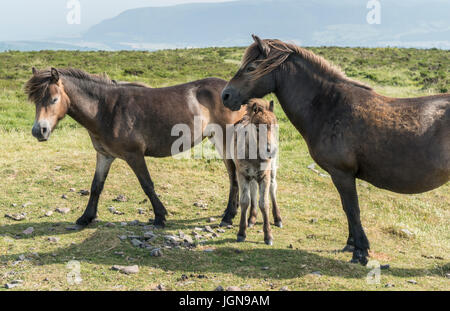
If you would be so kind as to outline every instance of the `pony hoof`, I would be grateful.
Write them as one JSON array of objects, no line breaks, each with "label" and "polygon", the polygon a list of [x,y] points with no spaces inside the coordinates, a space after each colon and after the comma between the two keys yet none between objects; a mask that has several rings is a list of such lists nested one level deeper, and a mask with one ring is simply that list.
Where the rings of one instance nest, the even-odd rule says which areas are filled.
[{"label": "pony hoof", "polygon": [[353,245],[346,245],[342,250],[342,252],[349,252],[353,253],[355,249]]},{"label": "pony hoof", "polygon": [[155,219],[153,225],[157,228],[165,228],[165,220],[163,219]]},{"label": "pony hoof", "polygon": [[245,238],[247,237],[243,236],[238,235],[237,238],[237,242],[240,243],[245,241],[247,239]]},{"label": "pony hoof", "polygon": [[278,228],[283,228],[283,226],[282,221],[277,221],[279,222],[275,222],[275,226],[280,227]]},{"label": "pony hoof", "polygon": [[232,221],[229,222],[222,220],[221,224],[220,222],[220,227],[226,227],[230,225],[232,225]]},{"label": "pony hoof", "polygon": [[368,262],[367,255],[367,251],[364,252],[358,249],[355,249],[354,253],[353,251],[353,256],[351,261],[349,262],[356,264],[360,263],[361,265],[366,266]]},{"label": "pony hoof", "polygon": [[265,240],[265,244],[271,246],[273,245],[273,240],[271,239],[267,240]]},{"label": "pony hoof", "polygon": [[85,227],[89,225],[95,218],[85,217],[81,216],[83,217],[81,217],[76,221],[76,225],[78,226]]}]

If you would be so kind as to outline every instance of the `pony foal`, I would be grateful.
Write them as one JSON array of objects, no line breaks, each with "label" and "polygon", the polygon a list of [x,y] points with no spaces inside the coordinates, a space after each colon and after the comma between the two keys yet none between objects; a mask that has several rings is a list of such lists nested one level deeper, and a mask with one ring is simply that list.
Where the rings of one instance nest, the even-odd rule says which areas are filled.
[{"label": "pony foal", "polygon": [[[241,120],[235,124],[233,139],[234,145],[233,159],[236,167],[240,196],[241,215],[239,231],[237,241],[242,243],[246,238],[246,232],[247,226],[253,226],[256,221],[256,206],[258,191],[259,187],[259,207],[263,215],[264,229],[264,240],[267,245],[272,245],[273,239],[270,226],[268,213],[269,205],[268,199],[270,194],[272,202],[274,221],[276,226],[282,227],[280,212],[277,205],[276,198],[276,160],[278,148],[275,128],[277,124],[277,120],[273,112],[273,102],[269,103],[261,99],[251,99],[247,107],[247,112]],[[251,205],[251,210],[249,219],[247,220],[246,216],[249,205]]]}]

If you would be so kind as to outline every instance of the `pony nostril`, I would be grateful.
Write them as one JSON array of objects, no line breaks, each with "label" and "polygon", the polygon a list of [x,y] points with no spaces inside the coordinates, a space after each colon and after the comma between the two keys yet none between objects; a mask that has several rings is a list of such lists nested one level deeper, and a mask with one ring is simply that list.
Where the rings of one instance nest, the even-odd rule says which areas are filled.
[{"label": "pony nostril", "polygon": [[230,99],[230,94],[229,93],[225,93],[223,96],[223,100],[226,101]]}]

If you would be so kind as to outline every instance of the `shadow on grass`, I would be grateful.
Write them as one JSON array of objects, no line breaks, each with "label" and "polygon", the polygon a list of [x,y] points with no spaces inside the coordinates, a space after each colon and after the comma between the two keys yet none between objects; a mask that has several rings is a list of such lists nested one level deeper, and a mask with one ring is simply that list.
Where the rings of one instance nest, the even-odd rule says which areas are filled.
[{"label": "shadow on grass", "polygon": [[[34,265],[61,264],[66,264],[69,258],[75,257],[81,262],[104,265],[126,265],[137,264],[142,267],[146,266],[171,271],[176,271],[181,274],[192,273],[231,273],[243,278],[270,279],[289,279],[303,277],[319,270],[322,275],[352,279],[364,279],[370,270],[365,267],[352,264],[337,258],[330,258],[335,250],[320,250],[314,252],[298,249],[280,249],[275,245],[271,247],[266,246],[260,243],[245,242],[249,245],[256,245],[249,249],[241,249],[241,243],[233,247],[235,240],[228,238],[221,238],[207,241],[202,248],[215,248],[213,252],[206,252],[199,248],[191,250],[179,249],[163,250],[163,257],[151,257],[149,250],[134,247],[128,242],[120,242],[117,236],[124,233],[120,228],[120,223],[115,223],[115,227],[110,228],[103,226],[107,223],[98,221],[87,228],[98,229],[81,243],[59,248],[54,251],[32,253],[23,253],[0,255],[0,261],[4,263],[16,261],[19,255],[25,255]],[[65,229],[74,223],[62,222],[56,223],[46,222],[44,223],[18,223],[0,227],[0,235],[10,237],[13,241],[47,236],[57,236],[74,232]],[[431,269],[416,268],[399,268],[393,267],[381,273],[387,275],[402,277],[438,276],[443,277],[450,271],[450,263],[443,263]],[[172,220],[167,229],[188,230],[204,219]],[[27,236],[20,234],[27,226],[35,229],[32,235]],[[166,230],[155,230],[159,235],[164,235]],[[127,226],[126,230],[133,230],[140,227]],[[262,267],[270,267],[264,271]],[[130,262],[130,257],[135,258]],[[121,252],[118,256],[117,251]]]}]

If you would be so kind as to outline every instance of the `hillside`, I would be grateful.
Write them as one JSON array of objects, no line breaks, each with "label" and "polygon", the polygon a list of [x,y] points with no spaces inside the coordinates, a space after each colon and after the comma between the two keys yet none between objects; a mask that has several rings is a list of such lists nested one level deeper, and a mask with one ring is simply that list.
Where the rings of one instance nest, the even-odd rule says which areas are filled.
[{"label": "hillside", "polygon": [[[144,82],[154,87],[162,87],[212,76],[228,79],[237,71],[244,50],[240,48],[210,48],[153,52],[16,52],[0,53],[0,194],[0,291],[8,290],[2,286],[14,280],[23,281],[14,290],[152,290],[159,288],[174,290],[213,290],[217,287],[238,286],[245,290],[347,290],[449,290],[450,255],[450,184],[421,195],[401,195],[378,189],[367,183],[358,181],[362,221],[371,244],[371,264],[390,264],[389,269],[381,270],[380,283],[366,281],[371,269],[349,263],[352,254],[339,252],[347,239],[347,225],[338,194],[329,177],[307,168],[313,163],[304,141],[288,120],[277,102],[275,110],[280,126],[280,167],[278,173],[278,199],[285,228],[273,228],[274,244],[271,248],[263,243],[261,213],[255,227],[249,230],[246,243],[236,243],[237,226],[217,233],[218,237],[209,237],[197,228],[217,225],[227,202],[228,180],[222,160],[184,160],[148,158],[147,162],[156,190],[169,212],[167,228],[153,230],[157,237],[151,245],[161,247],[162,257],[152,257],[148,250],[132,246],[131,239],[121,240],[123,236],[142,236],[147,229],[143,226],[154,216],[134,174],[122,160],[114,163],[99,204],[99,220],[82,231],[67,230],[83,212],[89,198],[78,194],[80,190],[89,189],[95,166],[95,153],[86,131],[68,117],[62,121],[47,143],[39,143],[30,135],[36,109],[29,104],[23,91],[23,85],[31,75],[31,65],[39,68],[72,66],[94,73],[108,73],[112,79]],[[313,50],[342,68],[349,76],[370,84],[381,94],[400,97],[422,96],[449,91],[450,51],[400,49],[314,48]],[[164,235],[192,234],[196,231],[203,236],[195,248],[171,247],[164,242]],[[127,276],[111,269],[113,265],[139,265],[139,273]],[[80,284],[67,283],[73,267],[69,262],[74,260],[80,264]],[[25,213],[25,220],[15,221],[3,215]],[[120,194],[127,196],[126,202],[113,201]],[[33,230],[30,235],[23,232],[31,226]],[[65,209],[66,213],[57,212],[56,208]]]}]

